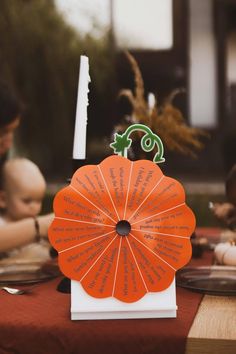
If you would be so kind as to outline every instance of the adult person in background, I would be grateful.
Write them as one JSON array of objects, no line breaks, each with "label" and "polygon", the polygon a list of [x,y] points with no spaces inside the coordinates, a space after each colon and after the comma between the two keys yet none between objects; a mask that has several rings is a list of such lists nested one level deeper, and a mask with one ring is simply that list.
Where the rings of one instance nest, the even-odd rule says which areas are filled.
[{"label": "adult person in background", "polygon": [[0,84],[0,167],[5,160],[7,156],[8,150],[12,147],[13,141],[14,133],[20,122],[23,110],[23,106],[21,102],[18,98],[9,87],[5,83],[1,81]]},{"label": "adult person in background", "polygon": [[222,221],[232,230],[236,231],[236,163],[231,169],[226,178],[225,185],[225,190],[227,201],[223,203],[212,203],[211,208],[214,214],[218,219]]},{"label": "adult person in background", "polygon": [[[8,153],[13,144],[14,133],[18,126],[19,126],[23,110],[21,102],[6,83],[0,81],[0,169],[7,158]],[[33,218],[27,218],[17,221],[13,221],[2,226],[0,230],[0,248],[0,253],[4,252],[29,243],[34,242],[36,235],[39,233],[41,237],[47,236],[48,227],[49,227],[53,219],[53,214],[38,216],[38,225],[36,225]],[[6,249],[5,245],[7,243],[12,246]]]}]

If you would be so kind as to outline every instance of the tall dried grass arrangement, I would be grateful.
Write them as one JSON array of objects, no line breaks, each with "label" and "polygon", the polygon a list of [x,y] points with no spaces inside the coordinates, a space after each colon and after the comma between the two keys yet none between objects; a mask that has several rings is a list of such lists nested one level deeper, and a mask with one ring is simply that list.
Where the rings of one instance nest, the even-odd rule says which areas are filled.
[{"label": "tall dried grass arrangement", "polygon": [[[129,101],[133,108],[133,114],[132,112],[131,122],[144,124],[151,128],[153,132],[159,136],[162,140],[165,148],[169,150],[196,158],[199,151],[205,147],[201,139],[203,137],[209,137],[208,133],[201,129],[191,127],[187,125],[182,113],[173,103],[174,98],[179,94],[186,91],[183,89],[176,89],[168,96],[162,105],[158,106],[157,101],[151,110],[145,98],[144,82],[143,81],[142,75],[136,60],[127,50],[125,54],[131,66],[134,76],[135,87],[134,88],[134,92],[126,89],[120,91],[119,95],[125,97]],[[124,131],[127,127],[127,121],[126,123],[122,123],[117,126],[115,130]],[[136,135],[136,139],[138,139],[139,135]]]}]

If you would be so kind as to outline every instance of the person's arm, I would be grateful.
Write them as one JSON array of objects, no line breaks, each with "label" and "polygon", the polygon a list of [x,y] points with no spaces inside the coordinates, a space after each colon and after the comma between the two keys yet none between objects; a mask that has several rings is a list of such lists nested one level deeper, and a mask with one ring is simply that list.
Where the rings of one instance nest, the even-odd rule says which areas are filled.
[{"label": "person's arm", "polygon": [[38,232],[35,225],[35,218],[27,218],[19,221],[8,223],[0,227],[0,252],[8,251],[16,247],[22,246],[36,241],[36,236],[39,231],[40,237],[47,237],[47,232],[50,225],[53,219],[54,214],[49,214],[37,217],[38,225]]},{"label": "person's arm", "polygon": [[220,220],[224,222],[227,226],[231,228],[235,228],[236,222],[236,208],[233,204],[226,202],[224,203],[214,203],[211,209],[216,217]]},{"label": "person's arm", "polygon": [[215,216],[221,220],[225,221],[229,218],[228,217],[232,212],[235,208],[233,204],[226,202],[224,203],[214,203],[211,209],[215,215]]}]

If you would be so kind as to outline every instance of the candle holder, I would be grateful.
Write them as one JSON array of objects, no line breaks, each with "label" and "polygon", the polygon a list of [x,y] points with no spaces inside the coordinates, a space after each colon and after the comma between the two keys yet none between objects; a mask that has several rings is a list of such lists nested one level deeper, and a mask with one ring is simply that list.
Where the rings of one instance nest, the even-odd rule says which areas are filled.
[{"label": "candle holder", "polygon": [[74,174],[78,168],[82,167],[83,166],[88,164],[88,160],[86,159],[80,160],[82,159],[76,159],[72,158],[72,164],[71,162],[72,168],[72,174]]},{"label": "candle holder", "polygon": [[67,183],[70,183],[71,181],[71,179],[73,175],[76,171],[79,168],[83,166],[88,164],[88,160],[86,159],[80,160],[82,159],[76,159],[72,158],[71,161],[71,165],[70,178],[69,176],[66,180]]}]

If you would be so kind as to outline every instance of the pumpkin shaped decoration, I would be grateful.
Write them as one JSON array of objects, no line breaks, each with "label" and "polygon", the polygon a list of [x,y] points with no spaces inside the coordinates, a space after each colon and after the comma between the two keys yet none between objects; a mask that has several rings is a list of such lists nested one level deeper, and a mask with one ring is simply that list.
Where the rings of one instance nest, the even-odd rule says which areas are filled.
[{"label": "pumpkin shaped decoration", "polygon": [[176,270],[182,267],[191,259],[191,248],[190,237],[195,227],[195,218],[193,212],[185,203],[185,194],[183,188],[179,182],[172,178],[165,176],[156,164],[147,160],[140,160],[133,162],[124,157],[114,155],[105,159],[98,165],[89,165],[79,168],[73,176],[70,185],[59,191],[54,200],[54,206],[55,218],[49,230],[49,238],[52,245],[58,252],[59,264],[61,270],[67,277],[80,282],[86,292],[93,297],[98,298],[114,297],[124,302],[130,303],[139,300],[148,292],[159,292],[169,287],[174,278]]}]

